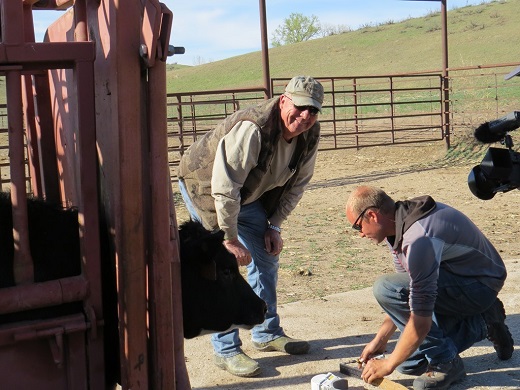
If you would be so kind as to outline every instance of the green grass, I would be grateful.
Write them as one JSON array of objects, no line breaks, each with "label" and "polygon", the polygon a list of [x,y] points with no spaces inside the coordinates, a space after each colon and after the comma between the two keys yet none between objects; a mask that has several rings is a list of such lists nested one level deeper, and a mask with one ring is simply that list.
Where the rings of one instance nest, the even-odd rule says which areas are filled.
[{"label": "green grass", "polygon": [[[356,76],[439,70],[442,66],[441,12],[432,12],[424,17],[366,27],[358,30],[296,44],[269,49],[270,77],[291,77],[297,74],[309,74],[315,76]],[[488,64],[519,62],[520,58],[516,46],[516,34],[520,17],[520,0],[497,0],[474,6],[467,6],[448,11],[449,67],[461,67]],[[261,51],[256,52],[198,66],[169,69],[167,73],[168,85],[168,93],[205,90],[262,86],[263,78]]]}]

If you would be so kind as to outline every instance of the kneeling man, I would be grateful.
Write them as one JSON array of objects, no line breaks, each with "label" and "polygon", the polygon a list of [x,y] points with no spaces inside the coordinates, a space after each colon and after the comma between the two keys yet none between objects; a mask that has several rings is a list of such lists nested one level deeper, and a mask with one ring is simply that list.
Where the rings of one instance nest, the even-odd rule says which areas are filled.
[{"label": "kneeling man", "polygon": [[[423,196],[404,201],[395,201],[382,190],[368,186],[360,186],[354,190],[347,201],[346,215],[353,228],[362,235],[378,243],[385,241],[391,251],[396,273],[379,277],[373,288],[375,298],[386,313],[382,326],[372,341],[365,346],[360,358],[365,364],[361,377],[368,383],[388,375],[396,369],[402,373],[419,376],[413,382],[414,389],[448,389],[451,384],[465,377],[465,369],[459,354],[477,342],[487,338],[492,341],[499,359],[504,360],[510,359],[514,349],[512,336],[505,324],[505,311],[502,302],[496,297],[504,284],[507,275],[504,263],[496,249],[472,221],[461,212],[447,205],[435,201],[429,196]],[[402,333],[392,353],[382,360],[371,358],[386,351],[387,343],[397,327]]]}]

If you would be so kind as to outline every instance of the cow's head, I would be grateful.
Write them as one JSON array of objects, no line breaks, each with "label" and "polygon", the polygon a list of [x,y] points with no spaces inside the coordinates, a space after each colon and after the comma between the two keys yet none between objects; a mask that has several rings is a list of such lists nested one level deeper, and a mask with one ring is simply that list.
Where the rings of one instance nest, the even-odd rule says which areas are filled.
[{"label": "cow's head", "polygon": [[199,222],[189,221],[182,224],[179,231],[182,280],[184,336],[189,339],[204,333],[221,332],[237,327],[250,328],[255,325],[263,322],[265,317],[266,305],[264,301],[260,299],[241,275],[235,257],[223,247],[223,232],[212,233],[205,229]]}]

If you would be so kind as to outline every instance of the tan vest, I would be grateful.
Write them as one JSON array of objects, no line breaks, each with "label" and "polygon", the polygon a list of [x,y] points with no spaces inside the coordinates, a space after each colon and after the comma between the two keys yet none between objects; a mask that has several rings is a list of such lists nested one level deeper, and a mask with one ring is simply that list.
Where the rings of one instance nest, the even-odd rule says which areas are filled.
[{"label": "tan vest", "polygon": [[[229,116],[214,129],[207,133],[188,148],[181,158],[178,170],[178,178],[183,180],[195,208],[205,227],[212,230],[218,228],[214,200],[211,194],[211,180],[214,161],[218,144],[223,137],[240,121],[250,121],[254,123],[260,128],[261,138],[261,148],[257,166],[250,172],[241,191],[241,201],[245,202],[258,184],[262,176],[266,173],[272,159],[275,147],[282,134],[279,104],[279,97],[275,97],[257,105],[240,110]],[[316,144],[319,138],[320,126],[317,121],[309,130],[298,137],[296,150],[290,165],[291,169],[298,170],[301,160]],[[271,190],[262,197],[268,216],[275,211],[275,206],[285,191],[290,188],[298,175],[297,171],[282,188]]]}]

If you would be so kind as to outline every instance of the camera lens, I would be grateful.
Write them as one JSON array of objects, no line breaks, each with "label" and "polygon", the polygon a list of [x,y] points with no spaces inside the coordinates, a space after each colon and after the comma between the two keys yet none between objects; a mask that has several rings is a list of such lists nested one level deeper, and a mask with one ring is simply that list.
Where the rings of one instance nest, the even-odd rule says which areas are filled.
[{"label": "camera lens", "polygon": [[480,199],[485,200],[492,199],[495,195],[495,190],[498,186],[499,183],[497,183],[491,179],[486,177],[480,165],[476,165],[470,172],[468,178],[468,185],[471,191],[474,195]]}]

